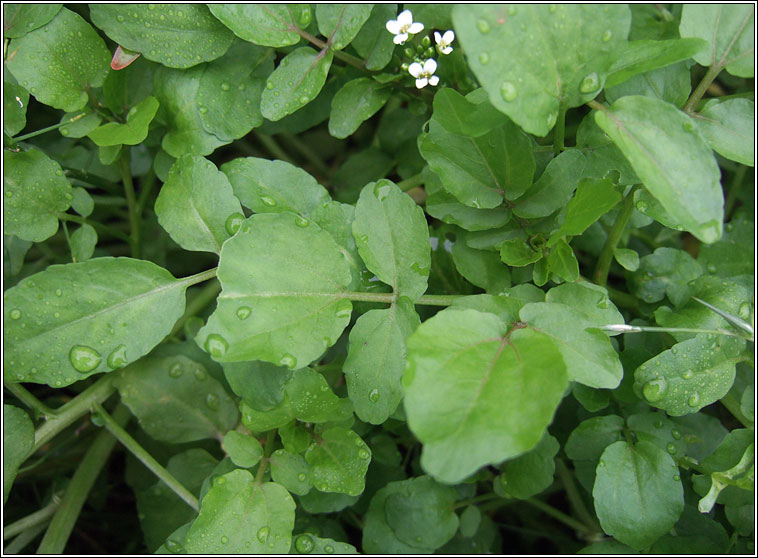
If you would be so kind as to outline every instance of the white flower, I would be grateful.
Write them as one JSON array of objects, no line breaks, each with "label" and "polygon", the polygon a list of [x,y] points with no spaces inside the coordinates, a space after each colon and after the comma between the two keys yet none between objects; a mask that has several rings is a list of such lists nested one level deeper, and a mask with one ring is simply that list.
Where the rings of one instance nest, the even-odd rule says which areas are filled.
[{"label": "white flower", "polygon": [[449,45],[454,41],[455,35],[453,30],[448,30],[442,35],[437,31],[434,32],[435,41],[437,45],[437,49],[443,54],[447,54],[451,53],[454,49]]},{"label": "white flower", "polygon": [[416,79],[416,86],[419,90],[429,84],[435,87],[439,81],[439,76],[433,75],[437,68],[437,64],[435,60],[430,58],[426,60],[422,66],[419,62],[415,62],[410,65],[408,69],[409,73]]},{"label": "white flower", "polygon": [[405,10],[397,16],[397,20],[391,20],[387,21],[386,26],[387,30],[395,35],[393,43],[403,45],[409,36],[409,34],[416,34],[424,29],[423,23],[413,22],[413,17],[410,10]]}]

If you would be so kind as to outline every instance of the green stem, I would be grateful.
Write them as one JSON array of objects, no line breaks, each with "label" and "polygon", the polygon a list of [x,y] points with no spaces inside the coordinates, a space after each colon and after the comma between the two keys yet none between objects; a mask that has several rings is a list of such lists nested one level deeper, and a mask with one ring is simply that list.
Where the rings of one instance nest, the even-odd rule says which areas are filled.
[{"label": "green stem", "polygon": [[502,498],[494,493],[490,493],[462,500],[458,502],[453,505],[453,509],[457,509],[484,502],[495,500],[499,500]]},{"label": "green stem", "polygon": [[35,442],[27,457],[33,454],[63,430],[88,412],[94,402],[102,403],[115,391],[112,375],[105,375],[73,399],[57,410],[53,416],[39,426],[35,432]]},{"label": "green stem", "polygon": [[532,498],[524,500],[524,501],[548,515],[577,531],[584,533],[592,533],[594,530],[550,505],[545,503],[540,500]]},{"label": "green stem", "polygon": [[606,289],[610,298],[617,305],[632,310],[639,310],[639,304],[637,298],[628,293],[605,286]]},{"label": "green stem", "polygon": [[73,248],[71,245],[70,235],[69,235],[68,230],[65,219],[61,224],[64,235],[68,248],[70,254],[71,254],[73,263],[76,263],[75,257],[73,255]]},{"label": "green stem", "polygon": [[142,180],[141,183],[141,187],[137,203],[137,215],[141,218],[146,202],[156,182],[156,175],[152,167]]},{"label": "green stem", "polygon": [[92,221],[83,217],[66,213],[58,213],[57,216],[60,220],[72,222],[80,224],[86,224],[92,226],[95,230],[126,242],[131,244],[131,238],[123,233],[111,227],[107,226],[95,221]]},{"label": "green stem", "polygon": [[218,268],[214,268],[177,280],[181,283],[191,286],[205,281],[216,277],[217,271]]},{"label": "green stem", "polygon": [[131,232],[131,252],[133,258],[141,258],[141,242],[140,219],[130,167],[130,150],[126,148],[122,150],[119,160],[119,168],[120,170],[129,212],[129,217]]},{"label": "green stem", "polygon": [[565,122],[566,108],[561,104],[558,114],[554,130],[554,141],[553,143],[554,151],[561,152],[565,149],[564,143],[565,131]]},{"label": "green stem", "polygon": [[424,180],[422,176],[423,173],[419,173],[397,183],[398,188],[405,192],[415,187],[423,184]]},{"label": "green stem", "polygon": [[746,339],[746,337],[738,333],[719,329],[717,330],[690,328],[678,328],[651,326],[634,326],[623,324],[609,325],[599,327],[605,331],[624,333],[656,332],[675,333],[684,333],[707,334],[722,335]]},{"label": "green stem", "polygon": [[221,289],[219,281],[214,281],[204,286],[201,291],[196,294],[187,305],[184,313],[174,326],[169,336],[173,336],[182,330],[186,321],[200,312],[212,301],[216,298]]},{"label": "green stem", "polygon": [[313,151],[307,143],[299,139],[296,135],[287,132],[279,134],[285,141],[302,155],[315,169],[319,174],[326,178],[331,174],[329,167],[324,163],[317,153]]},{"label": "green stem", "polygon": [[50,417],[55,417],[58,413],[51,409],[38,399],[30,392],[20,384],[16,383],[4,383],[4,387],[28,407],[35,411],[38,415]]},{"label": "green stem", "polygon": [[[341,298],[349,299],[355,301],[371,302],[386,303],[390,304],[397,301],[397,295],[393,293],[377,293],[355,292],[345,292],[338,296]],[[442,306],[450,306],[454,300],[463,296],[456,294],[454,295],[424,295],[415,301],[415,304],[423,305]]]},{"label": "green stem", "polygon": [[730,393],[721,398],[721,402],[724,406],[743,426],[750,429],[754,427],[754,423],[747,418],[742,411],[740,401],[738,401],[734,394]]},{"label": "green stem", "polygon": [[269,459],[274,450],[273,448],[277,431],[275,428],[267,432],[264,448],[264,454],[261,459],[259,467],[255,477],[255,482],[258,486],[262,483],[264,475],[269,465]]},{"label": "green stem", "polygon": [[630,218],[634,208],[634,194],[639,185],[635,185],[629,191],[625,199],[622,207],[609,233],[605,244],[599,257],[594,273],[594,282],[601,286],[606,286],[608,274],[613,257],[613,253]]},{"label": "green stem", "polygon": [[737,169],[731,182],[726,197],[724,210],[725,220],[729,220],[737,200],[737,196],[739,192],[739,188],[743,180],[747,170],[746,166],[740,164]]},{"label": "green stem", "polygon": [[585,505],[584,501],[581,496],[573,479],[573,474],[569,470],[562,459],[556,458],[556,469],[570,504],[574,512],[590,530],[600,532],[601,530]]},{"label": "green stem", "polygon": [[102,420],[105,428],[111,434],[179,497],[188,505],[196,511],[199,511],[199,503],[196,497],[187,489],[167,470],[130,435],[126,431],[121,424],[107,413],[100,404],[95,403],[92,408]]},{"label": "green stem", "polygon": [[29,529],[45,523],[53,515],[60,505],[60,499],[55,496],[45,507],[22,518],[3,528],[3,540],[9,539]]},{"label": "green stem", "polygon": [[254,134],[267,151],[277,159],[282,160],[291,164],[296,165],[296,163],[282,147],[270,136],[256,131]]},{"label": "green stem", "polygon": [[10,139],[14,143],[18,143],[32,138],[48,132],[54,130],[55,130],[72,123],[78,120],[83,117],[88,113],[83,112],[82,113],[65,121],[59,123],[24,135],[13,138]]},{"label": "green stem", "polygon": [[99,176],[77,169],[63,166],[64,173],[68,178],[80,181],[94,187],[100,188],[114,195],[116,195],[120,193],[118,188],[112,183]]},{"label": "green stem", "polygon": [[722,66],[718,64],[713,64],[708,70],[683,107],[683,111],[688,114],[694,112],[696,106],[711,84],[722,70]]},{"label": "green stem", "polygon": [[[54,515],[37,551],[38,554],[62,554],[86,499],[101,470],[105,465],[115,445],[116,441],[107,431],[99,433],[79,464]],[[125,405],[119,404],[114,412],[114,419],[116,423],[123,426],[129,421],[131,414]]]},{"label": "green stem", "polygon": [[[358,58],[339,50],[332,50],[334,57],[358,69],[368,72],[364,61]],[[298,33],[303,38],[315,46],[322,50],[330,48],[328,44],[296,26],[296,25],[290,26],[290,30]]]},{"label": "green stem", "polygon": [[3,547],[4,555],[20,554],[22,550],[42,533],[46,529],[46,524],[43,523],[27,530],[20,534],[12,541]]}]

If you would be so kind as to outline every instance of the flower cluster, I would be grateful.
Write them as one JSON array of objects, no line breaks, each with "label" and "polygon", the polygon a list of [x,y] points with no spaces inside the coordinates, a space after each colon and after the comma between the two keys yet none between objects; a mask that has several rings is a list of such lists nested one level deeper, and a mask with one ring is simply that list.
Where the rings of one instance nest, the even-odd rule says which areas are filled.
[{"label": "flower cluster", "polygon": [[[417,46],[419,54],[426,53],[430,57],[425,59],[416,58],[410,65],[403,64],[403,68],[407,70],[416,80],[416,87],[420,89],[428,85],[436,86],[439,82],[439,77],[433,73],[437,70],[437,61],[431,57],[435,51],[430,48],[423,50],[430,45],[429,37],[424,37],[423,46]],[[395,35],[393,39],[394,44],[403,45],[408,40],[410,36],[418,33],[424,29],[424,25],[419,22],[414,22],[412,12],[408,9],[397,15],[397,20],[389,20],[386,24],[387,30]],[[437,31],[434,32],[437,53],[445,55],[450,54],[453,50],[451,44],[455,38],[454,30],[448,30],[441,34]],[[414,54],[412,49],[405,49],[406,56],[413,58]]]}]

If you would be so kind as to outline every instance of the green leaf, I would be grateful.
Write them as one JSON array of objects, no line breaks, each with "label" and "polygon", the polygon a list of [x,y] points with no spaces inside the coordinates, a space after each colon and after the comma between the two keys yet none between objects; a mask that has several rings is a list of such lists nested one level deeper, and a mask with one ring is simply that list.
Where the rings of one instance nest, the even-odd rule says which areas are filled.
[{"label": "green leaf", "polygon": [[487,312],[497,315],[504,323],[512,323],[518,320],[518,313],[523,306],[531,302],[543,302],[545,298],[545,293],[534,285],[527,283],[507,289],[501,295],[478,295],[459,297],[453,301],[452,307],[469,308],[483,312]]},{"label": "green leaf", "polygon": [[31,31],[49,23],[62,7],[62,4],[10,4],[4,8],[4,19],[3,32],[6,38],[19,38]]},{"label": "green leaf", "polygon": [[304,4],[209,4],[209,9],[213,15],[242,39],[262,46],[279,47],[294,45],[300,41],[297,27],[305,27],[310,23],[312,16],[310,5]]},{"label": "green leaf", "polygon": [[498,294],[505,292],[511,285],[510,275],[508,268],[504,266],[498,254],[491,251],[473,249],[465,243],[466,234],[462,232],[458,234],[452,249],[452,254],[457,270],[471,283],[484,289],[489,293]]},{"label": "green leaf", "polygon": [[329,50],[318,52],[309,47],[300,47],[287,54],[269,77],[262,94],[260,107],[262,115],[270,121],[277,121],[301,108],[317,97],[325,83],[334,54]]},{"label": "green leaf", "polygon": [[286,401],[292,409],[293,416],[302,422],[315,423],[321,423],[344,420],[352,416],[352,406],[348,400],[339,398],[332,391],[324,376],[309,368],[303,368],[294,372],[291,378],[285,385]]},{"label": "green leaf", "polygon": [[687,4],[683,6],[679,30],[682,37],[698,37],[708,41],[710,48],[701,50],[694,58],[702,66],[715,66],[726,69],[730,74],[741,77],[752,77],[754,73],[754,20],[755,6],[738,4],[732,5],[711,4],[695,5]]},{"label": "green leaf", "polygon": [[79,15],[63,7],[48,24],[12,41],[8,48],[7,67],[20,84],[34,95],[37,100],[45,104],[68,112],[82,109],[88,101],[87,90],[102,85],[109,67],[110,55],[103,40],[91,26]]},{"label": "green leaf", "polygon": [[572,394],[584,409],[592,413],[599,411],[607,407],[610,402],[610,391],[594,389],[578,383],[572,383],[571,388]]},{"label": "green leaf", "polygon": [[428,166],[423,171],[425,178],[424,184],[427,197],[425,203],[425,209],[428,214],[447,223],[456,225],[466,230],[471,231],[487,230],[504,226],[511,218],[510,210],[503,206],[490,209],[476,209],[462,204],[444,189],[438,176],[431,171]]},{"label": "green leaf", "polygon": [[604,325],[625,323],[623,317],[614,304],[610,301],[606,288],[584,281],[575,283],[566,283],[550,289],[546,295],[544,300],[548,302],[559,303],[569,306],[575,311],[581,314],[584,321],[594,327],[600,327]]},{"label": "green leaf", "polygon": [[615,144],[611,140],[598,126],[592,114],[589,114],[582,119],[576,134],[576,146],[585,156],[585,167],[583,173],[584,178],[604,179],[611,171],[619,171],[618,183],[622,185],[636,184],[640,182],[630,165],[628,161]]},{"label": "green leaf", "polygon": [[3,131],[9,136],[14,136],[26,127],[26,110],[29,100],[29,94],[27,90],[19,85],[8,81],[3,81]]},{"label": "green leaf", "polygon": [[32,245],[32,242],[22,240],[14,236],[4,235],[3,240],[3,259],[6,271],[7,269],[12,277],[16,275],[22,270],[25,256]]},{"label": "green leaf", "polygon": [[274,451],[270,458],[271,474],[273,480],[286,488],[294,494],[303,495],[307,494],[310,490],[312,486],[309,475],[309,466],[302,455],[291,453],[284,449]]},{"label": "green leaf", "polygon": [[275,428],[279,428],[284,426],[291,422],[295,417],[289,398],[285,398],[284,401],[274,408],[264,411],[260,411],[253,408],[242,402],[240,406],[242,424],[252,432],[266,432]]},{"label": "green leaf", "polygon": [[[239,416],[235,403],[217,380],[209,376],[204,365],[181,355],[170,357],[148,357],[137,362],[120,372],[115,381],[122,400],[139,420],[141,427],[154,439],[171,443],[182,443],[208,438],[216,438],[234,427]],[[154,394],[162,394],[158,399]]]},{"label": "green leaf", "polygon": [[259,441],[252,436],[243,434],[235,430],[231,430],[225,434],[222,442],[222,446],[224,450],[229,456],[234,464],[238,467],[243,468],[249,468],[255,466],[263,456],[263,449]]},{"label": "green leaf", "polygon": [[90,11],[93,23],[104,31],[106,35],[118,44],[132,51],[139,52],[146,58],[168,67],[183,69],[216,59],[225,53],[234,39],[233,34],[208,12],[208,8],[201,4],[93,4]]},{"label": "green leaf", "polygon": [[225,55],[208,64],[202,76],[197,94],[198,111],[205,130],[223,140],[239,139],[263,123],[263,117],[260,111],[260,102],[266,79],[273,69],[273,50],[237,40],[230,48]]},{"label": "green leaf", "polygon": [[412,198],[400,190],[395,184],[387,179],[365,185],[356,206],[355,217],[352,227],[359,254],[369,270],[376,274],[381,281],[391,286],[398,296],[406,296],[415,301],[426,291],[431,262],[428,228],[423,210],[415,204]]},{"label": "green leaf", "polygon": [[527,192],[516,201],[512,210],[514,214],[524,218],[535,218],[548,216],[558,209],[565,206],[576,188],[582,175],[585,164],[585,158],[581,151],[574,149],[568,149],[550,161],[539,179],[529,188]]},{"label": "green leaf", "polygon": [[401,380],[405,363],[405,340],[421,323],[410,298],[403,297],[386,309],[378,309],[370,310],[358,318],[350,333],[348,354],[343,367],[349,396],[360,419],[371,424],[382,424],[394,413],[402,397]]},{"label": "green leaf", "polygon": [[235,236],[225,242],[220,255],[218,278],[222,286],[216,309],[195,339],[219,362],[262,360],[295,369],[308,365],[334,343],[349,322],[352,304],[342,295],[351,278],[346,260],[329,234],[303,218],[289,213],[276,214],[257,214],[250,217]]},{"label": "green leaf", "polygon": [[81,116],[83,111],[80,110],[64,114],[60,121],[62,123],[76,119],[75,121],[59,128],[59,132],[62,136],[72,138],[80,138],[86,136],[100,125],[102,118],[97,112],[91,111],[90,107],[85,107],[84,111],[90,111],[85,116]]},{"label": "green leaf", "polygon": [[502,467],[501,483],[506,493],[512,498],[525,499],[540,493],[552,484],[555,470],[555,463],[554,459],[560,448],[558,441],[551,435],[545,434],[539,444],[532,450],[514,459],[507,461]]},{"label": "green leaf", "polygon": [[519,311],[520,319],[531,327],[552,339],[566,364],[566,369],[569,379],[591,387],[613,389],[618,386],[623,376],[623,370],[617,354],[606,334],[595,328],[595,324],[588,320],[578,311],[562,303],[545,302],[527,304]]},{"label": "green leaf", "polygon": [[703,274],[703,267],[685,251],[666,247],[660,247],[654,252],[640,259],[640,265],[637,271],[632,274],[629,281],[632,293],[643,301],[650,303],[657,302],[667,296],[676,307],[680,306],[688,300],[692,294],[692,288],[689,283]]},{"label": "green leaf", "polygon": [[575,195],[568,203],[564,220],[560,228],[552,234],[547,244],[549,247],[555,244],[561,236],[577,236],[583,233],[591,224],[595,222],[604,214],[616,205],[623,197],[614,187],[611,179],[582,178],[578,183]]},{"label": "green leaf", "polygon": [[[334,137],[343,139],[353,134],[365,120],[367,120],[383,107],[392,94],[392,89],[387,86],[367,77],[363,77],[350,81],[337,92],[332,101],[329,123],[329,133]],[[345,7],[345,5],[332,5],[332,7]],[[319,8],[329,6],[320,3]]]},{"label": "green leaf", "polygon": [[720,183],[720,172],[710,149],[695,129],[695,124],[683,113],[670,104],[656,99],[640,96],[627,96],[616,101],[609,109],[595,113],[596,122],[611,138],[629,160],[635,172],[640,178],[649,192],[658,200],[667,212],[690,232],[705,243],[711,243],[719,239],[722,231],[723,209],[723,195]]},{"label": "green leaf", "polygon": [[754,100],[748,99],[732,98],[721,102],[717,100],[708,100],[699,113],[692,114],[701,133],[712,148],[721,155],[727,158],[749,166],[754,166],[754,151],[755,144],[753,132],[755,128],[754,116],[755,112]]},{"label": "green leaf", "polygon": [[309,493],[298,498],[299,503],[305,511],[311,514],[316,514],[331,513],[339,511],[351,506],[357,502],[359,498],[358,496],[351,496],[339,493],[326,493],[315,490],[311,490]]},{"label": "green leaf", "polygon": [[522,267],[538,261],[542,259],[543,255],[542,251],[537,251],[525,237],[516,238],[510,238],[504,241],[500,246],[500,257],[503,262],[510,266],[518,267]]},{"label": "green leaf", "polygon": [[723,397],[731,388],[735,375],[735,366],[740,357],[745,345],[745,339],[722,336],[715,340],[700,334],[694,338],[679,343],[641,365],[634,373],[634,389],[653,406],[663,409],[672,416],[679,416],[695,412]]},{"label": "green leaf", "polygon": [[182,71],[161,66],[155,73],[154,94],[159,101],[167,129],[161,143],[163,150],[176,159],[184,154],[209,155],[218,147],[230,142],[205,131],[197,103],[197,97],[205,67],[198,66],[187,70]]},{"label": "green leaf", "polygon": [[126,123],[122,124],[111,122],[97,128],[87,134],[98,146],[108,146],[124,144],[135,145],[142,143],[147,136],[149,125],[158,111],[159,103],[155,97],[148,96],[130,109],[126,117]]},{"label": "green leaf", "polygon": [[468,58],[470,68],[489,95],[492,104],[527,132],[539,136],[545,136],[556,122],[560,110],[578,106],[594,98],[600,91],[619,49],[625,45],[631,21],[630,9],[625,5],[606,6],[602,11],[591,5],[515,5],[457,5],[453,10],[454,27]]},{"label": "green leaf", "polygon": [[459,520],[453,509],[453,505],[457,499],[457,492],[454,487],[441,485],[428,476],[421,476],[393,484],[392,493],[388,495],[385,501],[385,515],[387,523],[399,540],[411,546],[423,549],[437,549],[449,541],[458,530]]},{"label": "green leaf", "polygon": [[639,254],[635,251],[631,249],[619,248],[615,248],[613,253],[615,261],[625,269],[628,271],[634,272],[639,269],[640,261]]},{"label": "green leaf", "polygon": [[465,97],[453,89],[447,88],[442,88],[434,96],[434,117],[447,131],[455,134],[473,137],[481,136],[494,128],[499,127],[509,122],[508,118],[504,114],[493,107],[491,103],[486,100],[477,104],[469,100],[470,95]]},{"label": "green leaf", "polygon": [[605,89],[606,101],[611,103],[622,97],[632,95],[641,95],[666,101],[680,108],[684,106],[692,90],[690,63],[686,62],[679,62],[668,66],[636,75],[621,84]]},{"label": "green leaf", "polygon": [[118,115],[125,115],[129,109],[137,104],[146,97],[152,94],[155,71],[160,66],[140,57],[127,67],[117,71],[111,70],[106,77],[103,86],[104,105]]},{"label": "green leaf", "polygon": [[285,450],[291,453],[296,454],[304,452],[311,443],[312,436],[311,431],[298,421],[293,421],[288,424],[278,429],[278,433],[281,439]]},{"label": "green leaf", "polygon": [[683,491],[676,464],[668,453],[647,442],[641,441],[634,446],[620,440],[607,447],[601,457],[593,490],[595,508],[603,530],[621,542],[639,550],[646,548],[673,527],[684,508]]},{"label": "green leaf", "polygon": [[344,48],[353,40],[369,17],[373,6],[369,4],[317,4],[315,13],[319,31],[323,36],[328,38],[328,42],[335,49],[340,50]]},{"label": "green leaf", "polygon": [[589,418],[583,421],[571,432],[564,449],[567,456],[574,461],[586,460],[595,461],[599,459],[607,446],[621,439],[621,433],[624,426],[624,419],[616,415],[608,415]]},{"label": "green leaf", "polygon": [[709,273],[714,273],[723,277],[730,277],[738,275],[754,273],[754,257],[755,249],[754,245],[755,229],[753,221],[746,218],[736,217],[726,224],[724,234],[720,240],[710,245],[701,245],[697,261],[702,264]]},{"label": "green leaf", "polygon": [[413,478],[405,481],[398,481],[390,482],[376,492],[371,501],[365,517],[362,538],[363,551],[368,554],[407,554],[411,555],[424,554],[431,554],[434,550],[430,548],[420,548],[406,543],[399,539],[388,522],[386,504],[388,499],[395,494],[402,494],[407,491],[408,484],[413,482]]},{"label": "green leaf", "polygon": [[249,406],[259,411],[267,411],[279,405],[284,400],[284,385],[291,377],[291,373],[288,368],[276,366],[266,362],[258,361],[248,361],[246,362],[228,362],[223,365],[224,374],[232,390]]},{"label": "green leaf", "polygon": [[418,141],[419,150],[431,168],[440,178],[445,189],[462,203],[468,207],[491,209],[502,204],[504,196],[509,199],[515,199],[531,186],[534,170],[533,158],[530,141],[511,121],[476,138],[455,134],[448,131],[433,117],[429,124],[429,133],[420,135]]},{"label": "green leaf", "polygon": [[175,162],[155,202],[155,212],[159,222],[175,242],[186,250],[203,251],[220,253],[222,244],[239,229],[245,219],[240,204],[234,195],[227,176],[216,168],[214,164],[200,156],[184,155]]},{"label": "green leaf", "polygon": [[322,538],[309,533],[303,533],[295,537],[289,554],[305,554],[326,555],[335,553],[339,555],[358,554],[358,551],[352,545],[329,538]]},{"label": "green leaf", "polygon": [[352,225],[354,218],[354,206],[334,201],[329,201],[320,205],[313,210],[311,217],[315,223],[330,234],[341,250],[349,266],[352,278],[349,288],[353,290],[360,290],[365,287],[365,276],[370,275],[366,269],[360,257],[352,232]]},{"label": "green leaf", "polygon": [[357,496],[363,492],[365,484],[365,476],[371,457],[370,449],[365,443],[354,431],[341,427],[332,427],[322,432],[306,451],[304,455],[305,459],[310,466],[310,479],[316,489],[322,492],[336,492],[353,496]]},{"label": "green leaf", "polygon": [[507,334],[507,325],[495,315],[474,310],[446,309],[424,322],[408,340],[408,363],[404,373],[405,409],[410,429],[423,444],[421,463],[424,470],[442,482],[450,483],[459,482],[484,465],[501,461],[529,450],[538,443],[563,395],[567,383],[566,370],[557,348],[547,336],[530,329],[518,329]]},{"label": "green leaf", "polygon": [[92,375],[122,367],[146,354],[167,335],[184,311],[186,283],[151,262],[126,258],[97,258],[86,262],[52,266],[23,280],[4,293],[4,318],[6,339],[11,340],[3,354],[5,381],[45,383],[56,388],[71,384]]},{"label": "green leaf", "polygon": [[392,39],[392,35],[386,31],[386,22],[397,17],[397,4],[374,4],[369,17],[353,40],[352,45],[355,50],[365,61],[366,69],[376,71],[383,69],[391,60],[395,45]]},{"label": "green leaf", "polygon": [[578,280],[579,276],[579,271],[578,262],[574,254],[573,250],[565,240],[561,239],[552,247],[546,259],[551,273],[555,273],[559,277],[567,282],[573,282]]},{"label": "green leaf", "polygon": [[70,243],[73,262],[80,262],[89,260],[93,254],[98,240],[98,236],[94,228],[87,224],[83,224],[72,233],[70,237]]},{"label": "green leaf", "polygon": [[300,168],[283,161],[248,157],[235,159],[222,165],[221,169],[228,177],[235,194],[243,205],[258,213],[270,213],[293,212],[310,219],[312,211],[330,201],[328,192],[309,174]]},{"label": "green leaf", "polygon": [[707,46],[707,42],[697,38],[686,38],[663,41],[642,40],[629,43],[628,47],[620,53],[611,66],[605,86],[610,87],[619,84],[636,75],[669,65],[692,57]]},{"label": "green leaf", "polygon": [[31,149],[24,152],[16,152],[5,150],[3,154],[4,174],[3,232],[7,235],[13,235],[27,241],[40,242],[54,235],[58,229],[58,213],[67,211],[73,197],[71,185],[63,175],[63,171],[58,163],[47,157],[41,150]]},{"label": "green leaf", "polygon": [[256,483],[250,471],[238,469],[217,478],[203,499],[199,514],[189,531],[184,545],[188,553],[209,554],[215,553],[226,554],[281,554],[289,551],[295,516],[295,502],[284,487],[274,482]]},{"label": "green leaf", "polygon": [[117,145],[113,146],[106,146],[98,148],[98,156],[101,164],[107,166],[113,164],[119,158],[122,149],[122,145]]},{"label": "green leaf", "polygon": [[683,457],[686,453],[687,443],[676,423],[669,419],[665,413],[653,412],[644,412],[628,416],[626,420],[629,428],[634,434],[638,440],[649,442],[666,451],[675,459]]},{"label": "green leaf", "polygon": [[628,555],[638,554],[642,553],[622,543],[611,538],[592,543],[578,551],[577,554],[585,554],[596,555],[609,554]]},{"label": "green leaf", "polygon": [[4,403],[3,408],[3,486],[4,494],[3,503],[6,503],[19,466],[25,461],[34,444],[34,425],[26,412],[15,406]]},{"label": "green leaf", "polygon": [[481,522],[482,515],[478,507],[474,505],[469,505],[463,512],[460,517],[460,533],[466,538],[470,538],[474,536],[478,530]]}]

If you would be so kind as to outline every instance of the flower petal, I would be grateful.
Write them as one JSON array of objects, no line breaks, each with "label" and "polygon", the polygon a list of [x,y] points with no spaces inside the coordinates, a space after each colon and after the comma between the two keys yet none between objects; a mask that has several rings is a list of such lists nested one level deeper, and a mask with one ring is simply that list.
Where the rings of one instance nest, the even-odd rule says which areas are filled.
[{"label": "flower petal", "polygon": [[401,34],[396,34],[393,40],[394,43],[400,45],[404,44],[405,42],[408,38],[408,34],[406,33],[399,33]]},{"label": "flower petal", "polygon": [[441,53],[446,55],[451,53],[453,50],[453,48],[449,46],[447,46],[445,47],[440,49],[440,51]]},{"label": "flower petal", "polygon": [[405,10],[399,14],[397,20],[400,25],[405,26],[410,26],[413,22],[413,18],[411,10]]},{"label": "flower petal", "polygon": [[416,86],[419,90],[420,89],[426,86],[428,82],[427,78],[425,76],[424,78],[416,79]]},{"label": "flower petal", "polygon": [[430,75],[434,73],[436,71],[437,67],[437,62],[432,58],[428,58],[424,63],[423,70],[425,74]]},{"label": "flower petal", "polygon": [[436,86],[439,82],[439,77],[435,75],[432,75],[428,80],[429,84],[433,86]]},{"label": "flower petal", "polygon": [[440,44],[442,37],[438,31],[434,31],[434,36],[436,44]]},{"label": "flower petal", "polygon": [[449,45],[449,44],[453,42],[455,38],[455,34],[453,30],[449,30],[444,33],[443,37],[442,37],[444,42]]},{"label": "flower petal", "polygon": [[413,77],[418,78],[422,75],[423,71],[423,68],[421,64],[417,62],[413,62],[408,68],[409,73],[413,76]]},{"label": "flower petal", "polygon": [[400,23],[398,21],[394,20],[390,20],[386,22],[386,27],[388,31],[394,34],[396,34],[400,33],[401,27]]},{"label": "flower petal", "polygon": [[416,34],[421,32],[424,28],[424,25],[421,23],[415,22],[408,28],[408,32],[412,34]]}]

